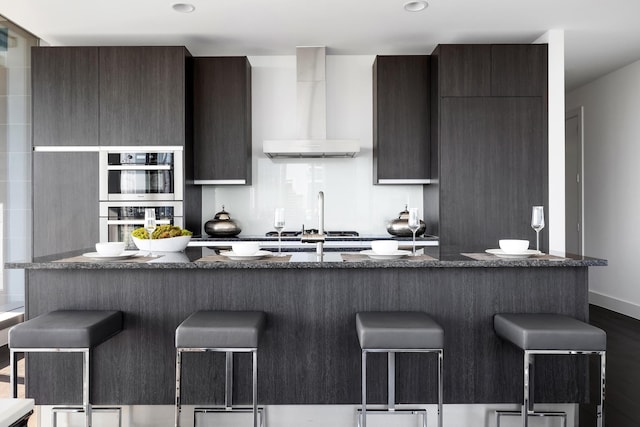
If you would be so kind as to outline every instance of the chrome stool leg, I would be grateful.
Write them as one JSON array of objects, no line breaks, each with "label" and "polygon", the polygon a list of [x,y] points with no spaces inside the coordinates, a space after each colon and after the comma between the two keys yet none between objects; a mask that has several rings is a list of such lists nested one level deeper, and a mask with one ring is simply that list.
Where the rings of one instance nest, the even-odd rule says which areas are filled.
[{"label": "chrome stool leg", "polygon": [[[252,371],[252,394],[253,394],[252,398],[253,404],[253,427],[257,427],[257,418],[258,414],[257,401],[257,351],[253,350]],[[265,417],[261,416],[261,426]]]},{"label": "chrome stool leg", "polygon": [[182,352],[179,348],[176,351],[176,382],[175,386],[176,390],[175,401],[175,427],[180,427],[181,405],[181,370]]},{"label": "chrome stool leg", "polygon": [[225,354],[225,402],[225,408],[230,410],[232,406],[233,392],[233,352],[227,351]]},{"label": "chrome stool leg", "polygon": [[522,423],[523,427],[528,427],[528,417],[534,416],[545,417],[561,417],[563,427],[567,427],[567,413],[559,411],[534,411],[533,386],[534,358],[536,354],[575,355],[598,355],[600,358],[600,401],[597,407],[597,427],[604,427],[605,378],[606,370],[606,351],[587,351],[565,350],[524,350],[524,376],[523,404],[520,411],[496,411],[496,426],[500,427],[500,420],[502,416],[518,416],[522,417]]},{"label": "chrome stool leg", "polygon": [[[443,427],[443,350],[438,350],[438,411],[438,427]],[[424,427],[426,427],[426,418],[425,416]]]},{"label": "chrome stool leg", "polygon": [[[181,411],[180,383],[181,379],[181,356],[183,352],[210,352],[225,353],[225,396],[224,405],[194,408],[193,419],[193,426],[197,425],[197,414],[229,412],[251,412],[253,417],[253,427],[263,427],[265,423],[265,411],[264,407],[258,407],[257,400],[258,389],[257,382],[258,371],[257,358],[257,349],[234,348],[230,349],[206,348],[182,348],[177,350],[176,363],[176,422],[175,426],[179,427]],[[233,406],[233,358],[235,352],[247,352],[252,354],[252,401],[251,405],[237,406]]]},{"label": "chrome stool leg", "polygon": [[367,370],[366,366],[367,358],[367,351],[362,349],[361,362],[361,391],[362,395],[361,400],[362,401],[360,418],[358,418],[359,426],[366,427],[366,402],[367,398],[366,391],[366,376]]},{"label": "chrome stool leg", "polygon": [[600,402],[597,408],[597,427],[602,427],[605,425],[604,420],[604,413],[605,391],[605,384],[606,362],[606,351],[599,352],[600,360]]},{"label": "chrome stool leg", "polygon": [[[438,412],[437,416],[438,420],[438,427],[442,427],[443,411],[443,384],[442,380],[443,362],[443,349],[395,349],[383,350],[381,349],[369,350],[362,350],[361,373],[361,389],[362,393],[360,409],[357,409],[357,427],[366,427],[366,419],[367,415],[378,414],[409,414],[422,416],[422,427],[427,427],[427,409],[396,408],[395,399],[395,355],[400,352],[413,353],[436,353],[438,356],[438,400],[437,404]],[[388,381],[388,393],[387,404],[384,409],[371,409],[367,410],[367,386],[366,382],[367,364],[367,352],[386,352],[388,359],[387,369]]]},{"label": "chrome stool leg", "polygon": [[[11,398],[18,398],[18,371],[16,355],[17,352],[13,349],[10,349],[10,382]],[[26,358],[26,355],[23,356]]]},{"label": "chrome stool leg", "polygon": [[89,362],[90,358],[89,353],[89,349],[86,349],[83,353],[83,404],[85,415],[85,427],[91,427],[91,409],[89,393],[90,393],[90,375]]}]

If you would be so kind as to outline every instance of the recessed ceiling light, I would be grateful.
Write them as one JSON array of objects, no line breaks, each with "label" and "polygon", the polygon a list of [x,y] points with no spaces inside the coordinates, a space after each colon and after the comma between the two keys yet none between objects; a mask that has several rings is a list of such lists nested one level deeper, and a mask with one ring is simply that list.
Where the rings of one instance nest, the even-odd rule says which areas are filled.
[{"label": "recessed ceiling light", "polygon": [[195,6],[191,4],[187,3],[176,3],[172,5],[172,8],[176,11],[182,13],[190,13],[194,11],[195,10]]},{"label": "recessed ceiling light", "polygon": [[418,12],[423,10],[427,8],[429,4],[425,1],[421,0],[416,0],[414,1],[410,1],[404,4],[404,8],[406,11],[413,12]]}]

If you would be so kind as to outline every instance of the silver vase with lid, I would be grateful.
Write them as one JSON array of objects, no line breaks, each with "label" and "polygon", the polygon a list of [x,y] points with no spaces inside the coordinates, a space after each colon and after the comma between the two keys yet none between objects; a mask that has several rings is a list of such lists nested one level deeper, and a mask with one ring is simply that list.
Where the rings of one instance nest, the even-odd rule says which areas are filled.
[{"label": "silver vase with lid", "polygon": [[216,237],[229,237],[238,235],[241,231],[240,227],[232,220],[229,213],[225,211],[224,204],[221,211],[216,213],[213,219],[206,222],[204,226],[205,231],[209,236]]},{"label": "silver vase with lid", "polygon": [[[401,212],[397,218],[389,222],[387,226],[387,231],[392,235],[400,237],[411,237],[414,235],[408,225],[409,212],[406,204],[405,209]],[[424,221],[420,220],[420,226],[416,232],[416,236],[420,236],[425,233],[426,229],[426,225]]]}]

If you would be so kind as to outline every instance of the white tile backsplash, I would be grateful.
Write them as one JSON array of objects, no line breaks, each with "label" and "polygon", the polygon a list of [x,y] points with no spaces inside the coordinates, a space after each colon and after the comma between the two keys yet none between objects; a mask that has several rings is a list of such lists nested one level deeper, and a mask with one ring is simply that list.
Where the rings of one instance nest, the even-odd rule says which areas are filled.
[{"label": "white tile backsplash", "polygon": [[372,157],[372,67],[374,56],[328,55],[327,60],[327,137],[335,139],[357,139],[361,146],[361,153],[354,159],[269,159],[262,153],[262,142],[266,139],[288,139],[296,137],[295,110],[296,91],[295,56],[263,57],[249,57],[252,67],[252,117],[253,159],[252,164],[253,186],[207,186],[203,188],[203,224],[223,206],[241,226],[243,235],[260,235],[273,229],[273,212],[276,207],[285,207],[286,230],[299,230],[303,223],[306,228],[318,228],[317,195],[320,190],[325,193],[325,230],[354,230],[364,234],[387,234],[385,224],[396,217],[406,204],[422,209],[422,185],[373,185]]}]

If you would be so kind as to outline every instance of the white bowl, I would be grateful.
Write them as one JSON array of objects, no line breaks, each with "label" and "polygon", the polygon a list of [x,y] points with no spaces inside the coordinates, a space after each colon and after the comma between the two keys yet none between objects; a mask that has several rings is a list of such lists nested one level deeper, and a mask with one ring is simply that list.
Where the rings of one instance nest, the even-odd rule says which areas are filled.
[{"label": "white bowl", "polygon": [[95,244],[96,251],[103,256],[117,256],[123,253],[125,249],[125,242],[101,242]]},{"label": "white bowl", "polygon": [[232,249],[234,254],[242,256],[250,256],[256,254],[260,249],[259,242],[237,242],[232,244]]},{"label": "white bowl", "polygon": [[168,238],[148,240],[150,239],[141,239],[131,236],[134,243],[138,249],[153,252],[179,252],[184,250],[187,246],[192,236],[181,236]]},{"label": "white bowl", "polygon": [[373,251],[377,254],[382,255],[388,255],[396,253],[398,249],[398,241],[392,240],[376,240],[371,242],[371,247]]},{"label": "white bowl", "polygon": [[500,249],[507,254],[519,254],[524,252],[528,249],[529,245],[529,240],[507,239],[500,239],[499,242]]}]

